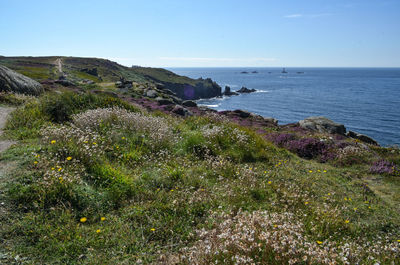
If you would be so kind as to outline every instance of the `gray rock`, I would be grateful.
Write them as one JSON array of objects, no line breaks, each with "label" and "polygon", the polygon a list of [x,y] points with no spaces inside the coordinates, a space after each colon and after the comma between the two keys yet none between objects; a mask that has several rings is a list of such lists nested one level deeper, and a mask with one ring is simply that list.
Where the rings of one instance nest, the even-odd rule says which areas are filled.
[{"label": "gray rock", "polygon": [[155,90],[149,90],[146,92],[146,96],[150,98],[156,98],[158,94],[157,93]]},{"label": "gray rock", "polygon": [[242,87],[241,89],[236,92],[241,93],[249,93],[256,92],[256,90],[254,89],[249,89],[245,87]]},{"label": "gray rock", "polygon": [[372,138],[366,135],[358,133],[353,131],[350,131],[346,133],[346,136],[356,139],[357,139],[363,142],[374,145],[379,146],[378,142],[376,141]]},{"label": "gray rock", "polygon": [[69,86],[74,86],[74,83],[70,82],[72,81],[64,80],[56,80],[55,83],[60,84],[60,85],[68,87]]},{"label": "gray rock", "polygon": [[191,116],[194,114],[185,108],[179,105],[176,105],[172,110],[172,112],[181,116]]},{"label": "gray rock", "polygon": [[161,83],[157,83],[155,84],[157,89],[165,89],[165,85]]},{"label": "gray rock", "polygon": [[4,66],[0,66],[0,91],[6,91],[26,94],[35,95],[39,95],[44,91],[42,85],[36,81],[30,78],[16,72]]},{"label": "gray rock", "polygon": [[346,131],[345,125],[336,123],[331,120],[330,120],[325,117],[320,116],[318,117],[310,117],[300,121],[299,122],[300,127],[314,131],[319,131],[317,132],[323,133],[336,134],[345,135]]},{"label": "gray rock", "polygon": [[264,121],[269,122],[267,123],[271,123],[275,125],[278,125],[278,120],[274,118],[270,117],[263,117]]},{"label": "gray rock", "polygon": [[183,101],[182,104],[183,106],[188,107],[197,107],[197,103],[193,101],[189,100],[185,100],[187,101]]},{"label": "gray rock", "polygon": [[240,117],[243,118],[245,118],[249,117],[253,114],[251,113],[250,112],[238,109],[239,110],[237,110],[232,111]]},{"label": "gray rock", "polygon": [[175,95],[177,94],[172,91],[168,89],[164,89],[162,90],[165,94],[172,95],[177,96]]},{"label": "gray rock", "polygon": [[224,95],[226,96],[239,95],[239,93],[231,91],[231,88],[229,86],[225,86],[225,90],[223,94]]},{"label": "gray rock", "polygon": [[157,101],[159,105],[174,105],[174,103],[171,99],[167,99],[159,97],[158,96],[155,100]]}]

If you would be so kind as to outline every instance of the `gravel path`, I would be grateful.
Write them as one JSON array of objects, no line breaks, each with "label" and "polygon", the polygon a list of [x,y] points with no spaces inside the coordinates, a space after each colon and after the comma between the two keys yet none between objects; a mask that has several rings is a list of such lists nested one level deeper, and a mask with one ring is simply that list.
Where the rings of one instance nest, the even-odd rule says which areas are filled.
[{"label": "gravel path", "polygon": [[[15,108],[5,107],[0,107],[0,137],[3,133],[3,130],[2,130],[4,127],[8,116],[14,109]],[[14,142],[9,140],[0,140],[0,153],[4,151],[10,147]]]}]

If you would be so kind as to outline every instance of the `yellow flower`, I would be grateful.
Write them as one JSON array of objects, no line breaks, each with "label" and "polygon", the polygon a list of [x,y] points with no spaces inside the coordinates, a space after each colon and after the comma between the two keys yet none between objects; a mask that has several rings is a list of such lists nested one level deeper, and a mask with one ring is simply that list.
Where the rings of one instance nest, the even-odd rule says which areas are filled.
[{"label": "yellow flower", "polygon": [[358,209],[355,207],[354,210],[355,211]]},{"label": "yellow flower", "polygon": [[52,140],[51,143],[51,144],[55,144],[56,142],[56,140]]},{"label": "yellow flower", "polygon": [[82,217],[80,220],[80,222],[84,223],[88,220],[87,219],[86,217]]},{"label": "yellow flower", "polygon": [[349,220],[345,220],[345,222],[347,225],[350,221]]},{"label": "yellow flower", "polygon": [[314,171],[310,170],[309,169],[309,173],[312,173]]},{"label": "yellow flower", "polygon": [[369,202],[370,201],[365,201],[365,204],[368,204]]},{"label": "yellow flower", "polygon": [[127,138],[123,137],[122,136],[122,140],[125,140]]},{"label": "yellow flower", "polygon": [[59,167],[58,169],[59,173],[62,169],[63,168]]},{"label": "yellow flower", "polygon": [[268,171],[264,171],[264,174],[268,173],[266,172]]},{"label": "yellow flower", "polygon": [[101,221],[104,221],[106,218],[105,217],[101,217]]},{"label": "yellow flower", "polygon": [[321,245],[323,242],[321,241],[317,241],[316,240],[317,244]]},{"label": "yellow flower", "polygon": [[51,170],[55,170],[54,166],[53,168],[52,166]]},{"label": "yellow flower", "polygon": [[64,180],[62,179],[64,178],[60,177],[59,178],[60,183]]},{"label": "yellow flower", "polygon": [[95,142],[93,142],[93,145],[97,145],[97,143]]},{"label": "yellow flower", "polygon": [[66,158],[68,161],[69,161],[73,158],[70,156]]},{"label": "yellow flower", "polygon": [[396,241],[400,243],[400,239],[398,240]]},{"label": "yellow flower", "polygon": [[349,197],[348,200],[351,201],[353,200]]},{"label": "yellow flower", "polygon": [[38,164],[38,161],[34,161],[34,164]]},{"label": "yellow flower", "polygon": [[150,230],[154,232],[155,230],[155,228],[151,228]]},{"label": "yellow flower", "polygon": [[322,171],[325,173],[328,171],[324,170]]},{"label": "yellow flower", "polygon": [[347,198],[345,196],[344,200],[347,201]]},{"label": "yellow flower", "polygon": [[268,184],[272,184],[272,181],[268,181]]},{"label": "yellow flower", "polygon": [[371,209],[371,206],[368,206],[369,209]]},{"label": "yellow flower", "polygon": [[102,230],[98,229],[97,228],[96,233],[100,233],[101,231]]},{"label": "yellow flower", "polygon": [[275,224],[274,227],[275,228],[279,226]]},{"label": "yellow flower", "polygon": [[306,201],[305,204],[306,205],[308,205],[310,203]]},{"label": "yellow flower", "polygon": [[321,172],[319,169],[316,171]]},{"label": "yellow flower", "polygon": [[172,189],[169,191],[173,192],[175,190]]},{"label": "yellow flower", "polygon": [[332,195],[330,194],[332,193],[328,193],[328,196]]}]

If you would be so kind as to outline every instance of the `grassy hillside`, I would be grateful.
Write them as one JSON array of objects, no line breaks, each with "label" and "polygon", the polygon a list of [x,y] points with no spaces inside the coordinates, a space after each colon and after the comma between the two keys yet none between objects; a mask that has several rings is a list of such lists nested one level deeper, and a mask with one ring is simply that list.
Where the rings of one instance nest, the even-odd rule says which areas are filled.
[{"label": "grassy hillside", "polygon": [[[56,79],[59,77],[60,73],[57,68],[57,59],[61,60],[63,72],[72,79],[89,79],[99,83],[104,82],[112,82],[119,81],[120,77],[140,83],[145,82],[151,82],[155,80],[159,82],[182,84],[189,84],[194,86],[199,82],[204,82],[201,80],[196,80],[186,77],[177,75],[167,70],[161,68],[139,67],[126,67],[106,59],[72,57],[55,56],[51,57],[0,57],[0,64],[4,65],[20,73],[37,80]],[[98,76],[90,75],[80,70],[85,69],[97,68]]]},{"label": "grassy hillside", "polygon": [[[65,92],[61,93],[48,93],[39,98],[6,95],[1,98],[4,103],[21,104],[11,116],[6,127],[6,137],[20,141],[0,157],[0,163],[8,167],[7,174],[2,176],[1,237],[0,258],[5,264],[15,262],[33,264],[312,264],[400,264],[400,241],[399,176],[400,152],[398,148],[383,148],[343,139],[347,152],[324,160],[320,154],[301,158],[313,145],[303,145],[296,149],[287,144],[296,136],[274,137],[264,135],[296,133],[294,128],[268,127],[257,128],[239,125],[220,113],[206,112],[184,118],[156,111],[151,112],[115,97],[82,93]],[[302,132],[305,140],[328,138],[330,135],[318,135]]]}]

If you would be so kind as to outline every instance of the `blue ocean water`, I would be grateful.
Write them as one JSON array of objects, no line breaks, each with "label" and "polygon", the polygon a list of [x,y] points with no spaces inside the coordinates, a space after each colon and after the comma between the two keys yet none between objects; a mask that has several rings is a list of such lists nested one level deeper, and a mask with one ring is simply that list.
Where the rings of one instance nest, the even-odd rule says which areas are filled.
[{"label": "blue ocean water", "polygon": [[[228,84],[234,92],[244,86],[257,89],[257,93],[245,94],[237,96],[201,100],[197,102],[217,110],[223,110],[244,109],[266,117],[273,117],[279,120],[279,124],[296,122],[310,116],[324,116],[345,125],[348,130],[353,130],[370,136],[377,140],[381,145],[400,145],[400,68],[286,68],[287,74],[281,74],[282,68],[169,68],[175,73],[193,78],[209,77],[216,81],[223,88]],[[241,74],[246,70],[249,74]],[[259,73],[250,73],[255,71]]]}]

